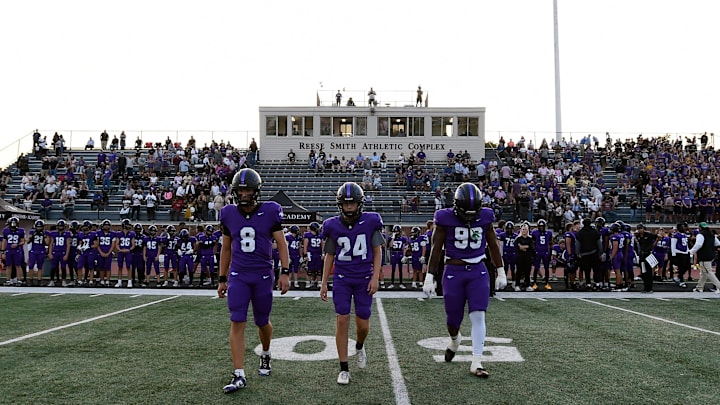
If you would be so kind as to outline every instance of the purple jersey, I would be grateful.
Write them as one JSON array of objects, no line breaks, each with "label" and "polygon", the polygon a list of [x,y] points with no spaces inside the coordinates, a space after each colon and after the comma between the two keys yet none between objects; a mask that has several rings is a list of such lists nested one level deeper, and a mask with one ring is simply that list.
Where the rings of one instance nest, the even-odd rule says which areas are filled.
[{"label": "purple jersey", "polygon": [[536,229],[531,232],[532,239],[533,237],[535,244],[535,250],[537,254],[541,254],[546,255],[550,254],[550,251],[552,239],[552,231],[548,230],[542,232],[538,229]]},{"label": "purple jersey", "polygon": [[96,232],[95,236],[99,243],[98,246],[98,252],[106,253],[110,252],[113,244],[113,240],[116,236],[114,232],[111,231],[107,232],[101,230],[101,231]]},{"label": "purple jersey", "polygon": [[199,254],[207,256],[210,255],[214,255],[214,248],[217,243],[217,240],[213,234],[209,235],[202,233],[197,236],[198,250]]},{"label": "purple jersey", "polygon": [[688,237],[685,233],[675,232],[672,236],[672,238],[676,240],[675,249],[678,252],[687,252],[688,250]]},{"label": "purple jersey", "polygon": [[308,241],[308,248],[306,253],[311,253],[311,258],[316,256],[319,258],[322,254],[322,235],[316,235],[312,232],[307,231],[304,235],[303,238]]},{"label": "purple jersey", "polygon": [[502,233],[502,239],[498,239],[503,242],[503,257],[505,258],[509,257],[513,258],[517,255],[517,251],[515,245],[515,240],[519,235],[519,233],[515,232],[509,234],[504,232]]},{"label": "purple jersey", "polygon": [[615,233],[610,236],[610,243],[611,253],[614,246],[615,242],[617,242],[618,252],[616,253],[622,255],[624,249],[625,239],[622,233]]},{"label": "purple jersey", "polygon": [[223,228],[223,234],[231,237],[232,241],[231,250],[232,254],[230,271],[272,271],[272,249],[273,233],[281,229],[283,218],[281,205],[271,201],[261,203],[254,212],[250,214],[241,213],[237,205],[229,204],[223,207],[220,214],[220,222]]},{"label": "purple jersey", "polygon": [[166,235],[165,237],[161,238],[161,242],[164,247],[164,252],[166,255],[177,256],[177,252],[178,238],[177,236],[172,236]]},{"label": "purple jersey", "polygon": [[[3,231],[3,238],[7,241],[6,248],[9,253],[17,253],[22,252],[23,247],[19,245],[20,241],[25,238],[25,230],[22,228],[18,228],[14,230],[6,226]],[[18,246],[12,247],[10,246],[14,244]]]},{"label": "purple jersey", "polygon": [[132,248],[133,244],[133,240],[135,237],[135,232],[131,231],[127,232],[128,233],[121,231],[116,234],[118,241],[118,249],[123,250],[128,250],[128,251]]},{"label": "purple jersey", "polygon": [[287,243],[289,252],[289,258],[300,258],[300,250],[302,246],[302,238],[291,233],[285,235]]},{"label": "purple jersey", "polygon": [[494,212],[489,208],[482,208],[476,220],[469,224],[461,221],[454,213],[452,208],[437,210],[435,216],[435,224],[445,227],[445,254],[448,258],[464,260],[478,260],[485,255],[485,251],[487,246],[486,232],[494,232],[492,225],[494,217]]},{"label": "purple jersey", "polygon": [[389,247],[393,256],[402,256],[409,242],[408,238],[404,235],[393,234],[390,238],[388,244]]},{"label": "purple jersey", "polygon": [[38,232],[33,230],[30,235],[30,253],[37,253],[46,254],[48,246],[46,243],[46,232],[42,231]]},{"label": "purple jersey", "polygon": [[412,237],[409,244],[412,254],[413,260],[417,260],[421,257],[423,249],[427,247],[427,241],[425,235],[422,234],[416,237]]},{"label": "purple jersey", "polygon": [[160,238],[155,236],[149,236],[144,238],[143,243],[144,250],[147,257],[154,257],[158,256],[161,243]]},{"label": "purple jersey", "polygon": [[192,257],[194,253],[194,248],[197,240],[194,236],[190,236],[186,239],[180,238],[178,240],[178,245],[177,252],[179,256],[184,257]]},{"label": "purple jersey", "polygon": [[[576,237],[574,232],[570,231],[564,234],[564,238],[566,241],[566,249],[571,257],[575,257],[575,245]],[[568,244],[567,239],[571,240]]]},{"label": "purple jersey", "polygon": [[67,231],[59,231],[50,231],[49,236],[52,241],[52,250],[54,254],[63,254],[67,251],[67,247],[70,245],[72,236],[71,232]]},{"label": "purple jersey", "polygon": [[373,256],[372,240],[375,233],[381,233],[383,225],[380,215],[373,212],[363,212],[353,225],[348,226],[337,216],[325,220],[323,224],[323,235],[326,239],[326,247],[329,240],[336,248],[336,252],[328,252],[334,254],[335,276],[346,276],[365,277],[372,274]]},{"label": "purple jersey", "polygon": [[654,256],[656,256],[659,254],[664,256],[669,251],[670,247],[670,238],[666,236],[664,236],[659,240],[657,241],[655,246],[653,249],[653,253],[658,253]]},{"label": "purple jersey", "polygon": [[89,252],[93,245],[95,240],[95,233],[90,231],[86,232],[82,232],[78,233],[78,249],[81,254],[87,252]]}]

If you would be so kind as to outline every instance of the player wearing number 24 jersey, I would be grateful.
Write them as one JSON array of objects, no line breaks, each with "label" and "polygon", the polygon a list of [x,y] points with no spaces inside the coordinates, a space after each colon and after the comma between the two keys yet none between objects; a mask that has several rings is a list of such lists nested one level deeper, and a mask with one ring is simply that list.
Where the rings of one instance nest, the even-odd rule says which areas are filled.
[{"label": "player wearing number 24 jersey", "polygon": [[239,171],[234,175],[230,191],[236,203],[224,206],[220,213],[220,224],[223,232],[219,266],[218,289],[218,297],[223,298],[227,295],[231,321],[230,338],[231,353],[234,367],[233,376],[229,383],[222,388],[225,393],[232,393],[247,386],[244,368],[245,354],[245,327],[250,301],[252,304],[254,321],[258,328],[262,348],[258,370],[259,376],[269,376],[271,372],[271,360],[270,345],[272,337],[273,327],[269,319],[272,307],[274,279],[272,252],[273,238],[277,244],[282,268],[279,283],[282,293],[286,293],[289,287],[289,259],[288,248],[282,229],[283,216],[281,206],[273,201],[259,202],[262,183],[260,175],[252,169],[246,168]]},{"label": "player wearing number 24 jersey", "polygon": [[337,317],[336,342],[340,366],[340,373],[337,380],[338,384],[348,384],[350,380],[348,364],[348,339],[351,303],[355,305],[357,363],[359,368],[364,368],[368,359],[364,343],[369,331],[369,319],[371,314],[372,296],[378,289],[378,281],[381,270],[382,247],[384,243],[382,232],[383,225],[381,217],[376,213],[362,211],[365,200],[364,192],[358,184],[348,181],[339,187],[336,196],[336,202],[341,215],[325,220],[323,227],[323,235],[325,239],[325,252],[324,267],[320,293],[321,299],[327,301],[327,281],[334,266],[333,287],[333,301]]}]

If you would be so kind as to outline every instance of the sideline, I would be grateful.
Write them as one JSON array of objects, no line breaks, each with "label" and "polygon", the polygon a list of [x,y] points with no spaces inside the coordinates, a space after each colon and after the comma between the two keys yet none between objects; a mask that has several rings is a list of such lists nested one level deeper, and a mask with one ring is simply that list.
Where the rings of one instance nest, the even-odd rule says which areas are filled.
[{"label": "sideline", "polygon": [[407,389],[402,374],[394,345],[392,339],[386,315],[381,299],[378,297],[376,300],[385,346],[392,378],[396,404],[401,405],[410,405],[410,401]]},{"label": "sideline", "polygon": [[630,313],[636,315],[663,322],[678,326],[684,327],[690,329],[697,331],[715,335],[720,337],[720,332],[713,331],[684,324],[670,320],[638,312],[627,309],[606,304],[598,302],[583,298],[580,298],[579,300],[613,309]]},{"label": "sideline", "polygon": [[173,299],[180,297],[178,295],[166,298],[148,303],[125,309],[103,315],[98,316],[84,320],[60,326],[48,329],[19,337],[2,342],[0,342],[0,346],[2,346],[21,341],[53,332],[71,327],[80,325],[127,312],[167,301]]}]

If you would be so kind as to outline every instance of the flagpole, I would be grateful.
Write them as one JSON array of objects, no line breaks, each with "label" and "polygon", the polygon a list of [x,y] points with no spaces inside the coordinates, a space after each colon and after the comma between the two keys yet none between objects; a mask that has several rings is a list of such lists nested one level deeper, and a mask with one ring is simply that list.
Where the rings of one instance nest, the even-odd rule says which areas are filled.
[{"label": "flagpole", "polygon": [[555,84],[555,115],[556,139],[559,143],[562,138],[561,111],[560,77],[559,45],[557,6],[557,0],[553,0],[554,31],[554,62]]}]

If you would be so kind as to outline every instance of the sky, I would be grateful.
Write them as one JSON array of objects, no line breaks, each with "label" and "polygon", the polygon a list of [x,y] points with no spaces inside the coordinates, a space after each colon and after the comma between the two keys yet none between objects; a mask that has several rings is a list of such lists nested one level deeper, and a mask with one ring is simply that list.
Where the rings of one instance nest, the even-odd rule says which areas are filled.
[{"label": "sky", "polygon": [[[410,105],[418,84],[425,90],[431,107],[486,107],[486,138],[497,138],[497,133],[549,135],[555,132],[555,109],[552,0],[474,0],[433,2],[364,0],[359,2],[317,1],[207,1],[123,0],[4,1],[0,3],[0,150],[39,127],[47,135],[56,130],[73,134],[73,143],[81,143],[101,130],[188,131],[248,131],[252,133],[259,128],[258,106],[314,106],[318,90],[325,98],[339,89],[365,94],[372,85],[380,99],[407,97]],[[707,0],[558,0],[562,130],[568,134],[599,133],[625,134],[720,132],[720,74],[720,35],[717,28],[720,3]],[[146,132],[146,137],[160,136],[166,132]]]}]

